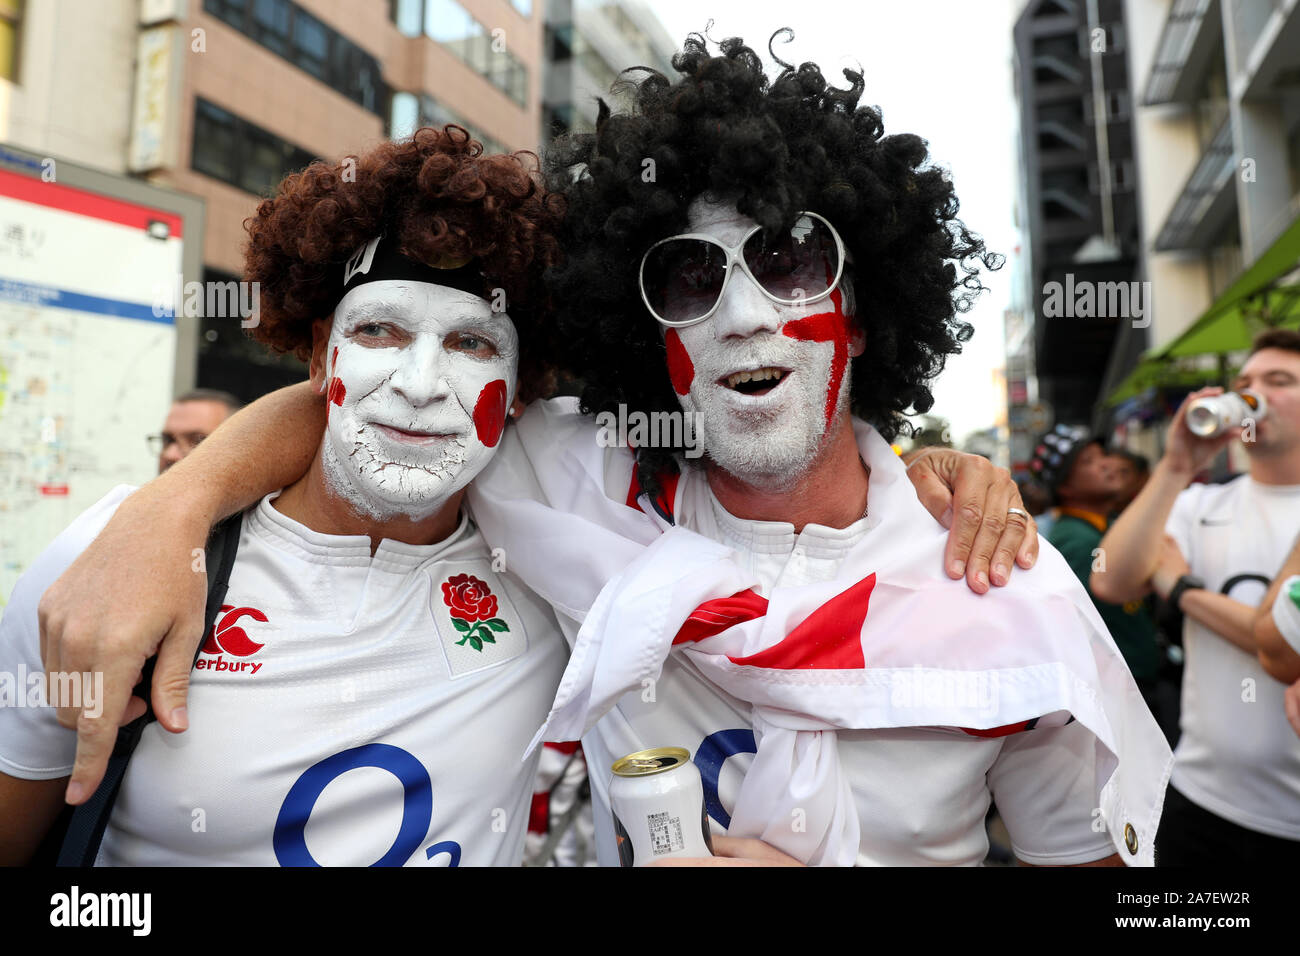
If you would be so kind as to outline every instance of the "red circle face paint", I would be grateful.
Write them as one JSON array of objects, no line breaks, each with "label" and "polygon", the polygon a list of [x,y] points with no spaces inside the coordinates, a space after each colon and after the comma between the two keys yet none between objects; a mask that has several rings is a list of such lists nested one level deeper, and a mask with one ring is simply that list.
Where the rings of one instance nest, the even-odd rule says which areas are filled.
[{"label": "red circle face paint", "polygon": [[497,379],[484,386],[476,402],[473,414],[477,437],[487,448],[495,447],[500,439],[505,425],[507,406],[507,387],[504,380]]},{"label": "red circle face paint", "polygon": [[675,392],[682,397],[688,394],[695,375],[694,365],[679,337],[676,329],[669,329],[664,337],[667,351],[667,364],[671,382]]}]

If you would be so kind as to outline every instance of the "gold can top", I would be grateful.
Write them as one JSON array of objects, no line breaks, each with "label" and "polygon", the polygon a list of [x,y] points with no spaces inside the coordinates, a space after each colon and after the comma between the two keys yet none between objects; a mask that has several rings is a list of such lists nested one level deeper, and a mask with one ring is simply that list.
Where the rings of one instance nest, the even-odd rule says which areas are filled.
[{"label": "gold can top", "polygon": [[686,749],[678,747],[666,747],[646,750],[627,755],[614,762],[611,769],[615,775],[623,777],[642,777],[673,769],[689,761],[690,755]]}]

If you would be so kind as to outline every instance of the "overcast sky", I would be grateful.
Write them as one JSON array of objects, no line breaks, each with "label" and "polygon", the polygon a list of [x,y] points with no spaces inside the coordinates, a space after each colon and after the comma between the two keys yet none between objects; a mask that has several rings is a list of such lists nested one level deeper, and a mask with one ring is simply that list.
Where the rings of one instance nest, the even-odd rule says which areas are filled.
[{"label": "overcast sky", "polygon": [[[676,41],[714,21],[709,33],[716,39],[739,35],[766,57],[767,40],[776,29],[787,25],[796,32],[793,43],[775,48],[786,62],[816,61],[829,78],[847,85],[839,71],[846,65],[862,68],[866,84],[863,101],[881,107],[886,133],[913,132],[928,140],[932,162],[950,171],[961,203],[961,218],[994,249],[1010,257],[1018,241],[1014,223],[1017,169],[1016,116],[1012,68],[1013,0],[860,0],[852,4],[814,0],[780,5],[738,0],[654,0],[653,9]],[[936,404],[932,412],[950,419],[958,442],[970,431],[991,425],[1002,398],[992,380],[992,370],[1003,365],[1002,315],[1011,300],[1011,263],[984,281],[990,287],[967,317],[976,333],[962,355],[953,358],[935,386]]]}]

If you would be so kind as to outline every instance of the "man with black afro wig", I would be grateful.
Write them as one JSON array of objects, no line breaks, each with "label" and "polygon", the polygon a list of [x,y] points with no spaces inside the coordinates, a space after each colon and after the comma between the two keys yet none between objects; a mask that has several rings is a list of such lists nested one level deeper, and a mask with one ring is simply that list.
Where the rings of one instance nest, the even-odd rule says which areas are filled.
[{"label": "man with black afro wig", "polygon": [[[834,88],[812,62],[766,77],[761,58],[740,39],[724,39],[716,56],[702,36],[691,36],[673,61],[676,81],[648,69],[622,84],[632,107],[616,114],[601,103],[594,132],[561,139],[547,157],[548,185],[565,198],[564,260],[548,272],[565,365],[583,386],[577,407],[598,425],[550,402],[516,428],[536,483],[491,473],[475,492],[497,502],[483,513],[485,531],[511,552],[543,535],[531,502],[579,500],[584,531],[551,574],[522,572],[544,593],[563,595],[598,562],[618,570],[584,618],[552,714],[538,738],[564,739],[581,734],[592,767],[668,743],[687,748],[703,779],[705,810],[716,826],[810,864],[978,864],[988,851],[983,815],[994,798],[1022,861],[1055,865],[1148,864],[1171,754],[1087,595],[1059,555],[982,596],[945,575],[943,529],[916,503],[891,445],[907,413],[931,408],[930,382],[973,331],[961,318],[981,288],[978,272],[1001,263],[959,219],[953,186],[915,134],[885,136],[879,110],[861,105],[863,76],[848,69],[849,89]],[[605,778],[592,777],[601,860],[637,863],[648,851]],[[1018,497],[1002,502],[1002,523],[1030,526]],[[722,771],[734,757],[745,776],[738,784]]]}]

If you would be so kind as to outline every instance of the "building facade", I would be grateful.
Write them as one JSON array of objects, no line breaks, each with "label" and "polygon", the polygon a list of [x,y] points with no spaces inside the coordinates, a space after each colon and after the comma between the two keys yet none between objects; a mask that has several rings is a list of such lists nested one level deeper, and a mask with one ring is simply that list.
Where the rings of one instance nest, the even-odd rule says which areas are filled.
[{"label": "building facade", "polygon": [[1300,80],[1300,1],[1286,0],[1126,0],[1136,108],[1134,115],[1141,203],[1141,268],[1151,285],[1152,300],[1149,351],[1142,362],[1133,359],[1109,381],[1108,423],[1134,444],[1157,454],[1164,424],[1187,390],[1204,383],[1226,384],[1254,333],[1271,324],[1295,326],[1300,320]]},{"label": "building facade", "polygon": [[1135,304],[1129,294],[1137,277],[1138,213],[1126,29],[1122,0],[1029,0],[1014,27],[1016,86],[1021,112],[1020,122],[1033,334],[1033,349],[1039,396],[1059,421],[1092,421],[1109,363],[1117,352],[1139,354],[1146,340],[1130,335]]},{"label": "building facade", "polygon": [[671,58],[679,43],[671,39],[649,7],[640,0],[547,0],[545,30],[545,71],[542,98],[542,142],[568,131],[583,132],[593,130],[600,97],[612,105],[618,100],[609,92],[622,70],[632,66],[646,66],[672,77]]},{"label": "building facade", "polygon": [[[493,149],[537,149],[541,118],[542,16],[532,0],[63,0],[38,3],[0,0],[0,71],[0,140],[45,155],[81,163],[201,198],[205,205],[202,276],[184,276],[221,289],[240,276],[245,221],[285,175],[318,158],[333,161],[424,125],[460,122]],[[246,399],[303,376],[301,363],[272,356],[243,336],[232,307],[201,316],[177,315],[177,324],[195,322],[196,359],[174,384],[178,392],[197,385],[227,389]]]}]

